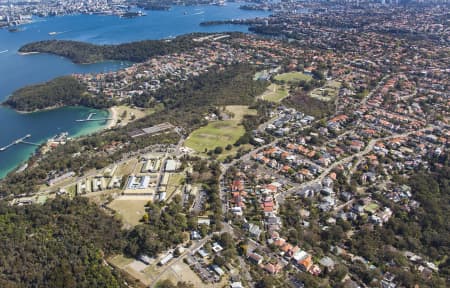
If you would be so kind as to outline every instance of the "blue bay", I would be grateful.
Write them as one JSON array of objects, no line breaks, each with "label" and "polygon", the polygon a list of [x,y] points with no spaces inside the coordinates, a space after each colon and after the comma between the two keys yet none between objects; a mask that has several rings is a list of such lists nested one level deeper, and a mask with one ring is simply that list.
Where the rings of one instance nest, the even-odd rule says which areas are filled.
[{"label": "blue bay", "polygon": [[[22,32],[12,33],[5,29],[0,30],[0,51],[9,51],[0,54],[0,101],[4,101],[12,92],[26,85],[33,84],[49,80],[55,77],[76,73],[102,72],[116,70],[124,67],[127,63],[115,62],[108,62],[89,65],[77,65],[61,57],[43,54],[33,55],[20,55],[16,52],[23,45],[30,42],[49,39],[64,39],[88,42],[98,44],[114,44],[147,39],[159,39],[171,37],[193,32],[215,32],[234,31],[247,32],[247,26],[222,25],[218,26],[200,26],[201,21],[262,17],[267,16],[268,12],[239,10],[239,3],[230,3],[223,7],[215,6],[202,6],[174,7],[169,11],[146,11],[147,16],[130,19],[124,19],[113,16],[85,15],[75,15],[46,18],[36,18],[34,22],[21,27]],[[28,114],[20,114],[8,108],[0,107],[0,146],[4,146],[14,140],[27,134],[32,134],[30,141],[40,143],[59,132],[67,131],[72,137],[90,134],[102,128],[107,123],[95,122],[81,124],[74,121],[85,117],[91,112],[96,112],[107,117],[107,111],[98,111],[91,109],[79,107],[70,107]],[[34,151],[35,147],[20,144],[0,153],[0,178],[26,160]],[[57,36],[50,36],[49,32],[59,32]]]}]

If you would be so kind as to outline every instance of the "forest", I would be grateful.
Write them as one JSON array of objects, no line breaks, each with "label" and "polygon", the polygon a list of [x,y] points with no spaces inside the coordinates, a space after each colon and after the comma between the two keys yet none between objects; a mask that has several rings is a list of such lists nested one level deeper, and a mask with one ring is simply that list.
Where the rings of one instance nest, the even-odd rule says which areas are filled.
[{"label": "forest", "polygon": [[154,56],[159,56],[186,51],[198,46],[202,44],[192,40],[194,34],[180,36],[171,40],[149,40],[113,45],[98,45],[82,42],[66,40],[47,40],[30,43],[23,46],[19,49],[19,53],[30,53],[34,52],[43,53],[48,53],[69,58],[72,62],[87,64],[110,60],[137,62],[143,62]]},{"label": "forest", "polygon": [[177,195],[169,204],[163,207],[158,203],[149,203],[147,208],[148,212],[144,218],[144,223],[135,227],[130,233],[128,237],[128,243],[125,250],[127,254],[133,257],[136,257],[142,254],[154,257],[160,253],[169,249],[178,244],[180,244],[189,239],[189,235],[185,233],[187,226],[187,217],[183,210],[181,203],[181,198]]},{"label": "forest", "polygon": [[124,246],[125,234],[120,230],[121,224],[112,217],[104,213],[96,206],[84,198],[77,198],[73,201],[59,198],[48,202],[44,205],[35,205],[23,207],[9,207],[6,202],[0,201],[0,264],[0,287],[6,288],[13,287],[64,287],[68,288],[93,287],[125,287],[123,278],[104,263],[103,259],[107,256],[122,250]]},{"label": "forest", "polygon": [[[450,270],[449,250],[450,226],[448,220],[450,216],[450,167],[446,164],[440,168],[430,171],[417,171],[409,177],[396,179],[399,184],[406,184],[411,187],[414,199],[420,203],[420,207],[410,212],[404,210],[401,205],[391,204],[395,214],[385,226],[372,230],[360,231],[348,244],[351,250],[379,265],[383,263],[394,263],[385,269],[395,274],[400,282],[406,287],[413,287],[415,283],[420,283],[424,287],[445,287],[445,279],[449,280]],[[406,271],[400,267],[407,265],[408,261],[401,251],[409,251],[425,256],[427,260],[437,264],[440,272],[430,280],[425,280],[412,271]],[[374,275],[366,275],[364,270],[361,278],[369,280]]]},{"label": "forest", "polygon": [[87,93],[86,86],[73,77],[71,76],[62,76],[54,79],[45,83],[27,86],[14,92],[3,104],[8,106],[16,110],[26,112],[31,112],[44,109],[66,106],[83,106],[101,109],[111,107],[114,103],[113,101],[101,96],[101,95],[94,97]]}]

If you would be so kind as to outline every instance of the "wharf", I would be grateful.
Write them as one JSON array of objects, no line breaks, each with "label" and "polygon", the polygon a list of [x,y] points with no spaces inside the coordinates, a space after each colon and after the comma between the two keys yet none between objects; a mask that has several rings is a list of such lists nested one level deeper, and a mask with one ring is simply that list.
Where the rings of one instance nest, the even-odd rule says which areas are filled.
[{"label": "wharf", "polygon": [[90,113],[86,119],[79,119],[75,121],[78,122],[83,122],[94,121],[98,121],[113,120],[113,118],[107,118],[109,117],[103,118],[99,118],[93,119],[92,117],[97,114],[95,113]]},{"label": "wharf", "polygon": [[16,140],[7,145],[0,148],[0,152],[6,151],[8,149],[15,145],[17,145],[21,143],[24,144],[36,146],[40,146],[40,144],[35,143],[26,141],[24,141],[32,136],[29,134],[28,134],[23,137]]}]

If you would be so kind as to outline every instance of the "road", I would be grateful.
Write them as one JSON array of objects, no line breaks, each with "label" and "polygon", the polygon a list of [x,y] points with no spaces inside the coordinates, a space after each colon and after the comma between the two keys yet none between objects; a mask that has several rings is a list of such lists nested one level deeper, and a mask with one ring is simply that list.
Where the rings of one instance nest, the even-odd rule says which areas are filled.
[{"label": "road", "polygon": [[[407,136],[418,131],[412,131],[401,134],[396,134],[382,138],[372,139],[365,148],[364,150],[335,162],[325,169],[321,167],[322,171],[318,177],[311,181],[305,182],[277,195],[276,199],[279,205],[282,203],[287,196],[306,187],[317,183],[321,183],[326,176],[337,167],[351,161],[356,157],[359,163],[366,154],[370,153],[377,142],[399,137]],[[225,164],[221,164],[221,173],[219,179],[220,188],[219,191],[222,202],[222,209],[225,214],[228,210],[228,195],[229,193],[224,180],[227,170],[240,161],[248,161],[253,153],[254,154],[256,150],[262,150],[275,145],[279,139],[276,140],[255,149],[237,159],[232,160],[230,163]],[[180,256],[164,268],[157,278],[153,280],[151,287],[154,287],[164,273],[171,268],[171,266],[177,263],[189,254],[199,248],[212,238],[212,234],[191,247]],[[386,75],[368,95],[361,101],[360,105],[364,105],[367,101],[381,86],[391,75]],[[249,283],[251,283],[251,276],[248,271],[246,261],[241,257],[238,258],[243,269],[244,276]],[[231,234],[236,238],[234,228],[224,221],[221,232],[227,232]],[[351,200],[333,209],[335,213],[355,200]],[[272,120],[263,124],[258,127],[258,131],[264,131],[268,124],[274,121]],[[310,127],[310,125],[301,128],[304,129]],[[422,131],[427,129],[430,127],[419,130]],[[319,166],[316,164],[311,162],[315,166]],[[356,169],[356,164],[352,171]],[[177,147],[180,147],[181,140],[179,144]]]},{"label": "road", "polygon": [[362,106],[366,104],[366,103],[377,90],[378,92],[378,90],[385,81],[393,75],[389,74],[385,76],[384,76],[372,91],[360,102],[359,106]]},{"label": "road", "polygon": [[[293,192],[298,191],[306,187],[319,183],[332,171],[337,167],[341,165],[345,164],[351,161],[356,157],[356,158],[360,159],[367,154],[372,151],[373,148],[377,142],[391,139],[399,137],[404,137],[418,132],[422,132],[426,130],[432,128],[429,126],[419,130],[411,131],[400,134],[393,134],[393,135],[381,138],[372,139],[365,148],[364,150],[357,153],[344,158],[334,163],[328,167],[315,179],[301,184],[286,191],[286,192],[278,194],[276,198],[279,204],[283,203],[285,198],[293,193]],[[356,164],[352,170],[356,169]]]},{"label": "road", "polygon": [[171,267],[179,262],[183,259],[189,254],[203,246],[204,244],[210,240],[214,234],[211,234],[190,247],[179,256],[166,265],[166,266],[151,283],[148,287],[155,287],[161,278]]}]

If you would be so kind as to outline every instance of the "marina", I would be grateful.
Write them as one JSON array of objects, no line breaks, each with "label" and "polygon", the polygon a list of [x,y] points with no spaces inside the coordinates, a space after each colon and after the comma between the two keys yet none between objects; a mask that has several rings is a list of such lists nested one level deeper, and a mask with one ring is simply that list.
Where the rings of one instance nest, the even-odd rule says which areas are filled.
[{"label": "marina", "polygon": [[32,136],[29,134],[27,134],[27,135],[23,137],[18,139],[7,145],[0,148],[0,152],[5,151],[15,145],[17,145],[21,143],[24,144],[36,146],[37,146],[41,145],[36,143],[26,141],[24,141]]},{"label": "marina", "polygon": [[97,114],[95,113],[90,113],[86,119],[79,119],[75,121],[77,122],[81,122],[98,121],[104,121],[113,120],[113,118],[107,118],[109,117],[101,118],[95,118],[97,119],[91,118]]}]

